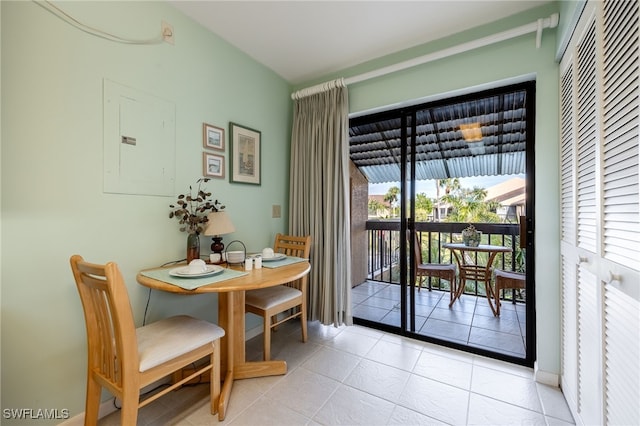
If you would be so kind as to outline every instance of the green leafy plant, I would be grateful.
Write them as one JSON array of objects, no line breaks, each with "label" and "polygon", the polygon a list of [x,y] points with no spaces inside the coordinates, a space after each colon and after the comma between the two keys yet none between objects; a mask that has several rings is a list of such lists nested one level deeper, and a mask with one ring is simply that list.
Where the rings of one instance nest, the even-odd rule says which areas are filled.
[{"label": "green leafy plant", "polygon": [[463,241],[466,246],[477,247],[480,243],[481,238],[483,234],[475,228],[471,223],[467,228],[463,229],[462,232]]},{"label": "green leafy plant", "polygon": [[198,185],[196,193],[190,185],[188,194],[180,194],[176,203],[169,206],[172,209],[169,214],[169,218],[176,218],[181,226],[179,231],[191,234],[199,234],[203,232],[208,221],[208,214],[212,212],[216,212],[226,208],[217,200],[211,200],[212,193],[202,188],[202,184],[208,182],[210,178],[201,178],[197,180]]},{"label": "green leafy plant", "polygon": [[478,232],[473,224],[468,224],[470,225],[466,228],[462,230],[462,233],[463,237],[474,237]]}]

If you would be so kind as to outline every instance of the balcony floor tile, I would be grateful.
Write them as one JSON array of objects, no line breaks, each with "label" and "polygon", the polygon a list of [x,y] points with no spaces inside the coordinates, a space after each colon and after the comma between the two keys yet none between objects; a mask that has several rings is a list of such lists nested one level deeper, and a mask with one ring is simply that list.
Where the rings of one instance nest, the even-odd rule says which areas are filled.
[{"label": "balcony floor tile", "polygon": [[[521,358],[525,357],[526,331],[526,312],[524,304],[514,304],[509,301],[502,301],[500,317],[495,317],[488,304],[485,296],[462,295],[449,309],[449,290],[424,289],[415,292],[415,328],[418,334]],[[354,298],[352,300],[354,317],[397,327],[400,327],[400,286],[396,284],[366,282],[353,289]],[[363,299],[361,295],[369,295]]]}]

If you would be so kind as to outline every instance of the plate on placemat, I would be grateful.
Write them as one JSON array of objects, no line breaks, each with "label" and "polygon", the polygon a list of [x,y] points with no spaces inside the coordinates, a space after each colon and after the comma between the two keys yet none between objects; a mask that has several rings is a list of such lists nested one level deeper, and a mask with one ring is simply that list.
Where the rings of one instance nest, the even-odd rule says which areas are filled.
[{"label": "plate on placemat", "polygon": [[277,261],[285,259],[287,257],[285,254],[279,253],[277,253],[273,256],[268,258],[264,257],[262,257],[262,259],[264,262]]},{"label": "plate on placemat", "polygon": [[202,272],[194,273],[189,272],[189,267],[187,266],[176,268],[169,271],[169,275],[176,277],[185,278],[198,278],[210,276],[218,274],[223,272],[225,268],[215,265],[206,265],[206,270]]}]

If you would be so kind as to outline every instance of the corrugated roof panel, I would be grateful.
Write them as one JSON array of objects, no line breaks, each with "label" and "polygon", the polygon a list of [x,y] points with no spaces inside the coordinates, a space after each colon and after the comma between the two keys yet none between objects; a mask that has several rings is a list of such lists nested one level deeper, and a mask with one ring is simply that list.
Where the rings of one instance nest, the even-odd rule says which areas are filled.
[{"label": "corrugated roof panel", "polygon": [[[489,176],[519,174],[525,172],[525,152],[501,154],[480,155],[469,157],[462,157],[452,158],[447,161],[448,174],[442,173],[435,177],[430,177],[427,179],[444,179],[451,176],[458,177]],[[420,181],[422,177],[416,174],[416,179]]]},{"label": "corrugated roof panel", "polygon": [[[471,97],[433,106],[417,106],[415,111],[416,141],[416,179],[423,180],[462,177],[520,174],[525,172],[526,130],[527,120],[526,100],[527,88],[506,88],[503,93],[478,94],[476,98]],[[401,152],[401,119],[397,116],[386,115],[381,118],[358,117],[350,126],[350,158],[372,183],[396,182],[400,180],[399,164]],[[478,128],[482,136],[481,142],[469,142],[464,139],[461,128],[463,124]],[[409,127],[407,139],[411,137]]]},{"label": "corrugated roof panel", "polygon": [[358,168],[365,176],[370,183],[377,183],[400,182],[400,170],[397,164],[393,165],[385,164],[384,165],[364,166]]},{"label": "corrugated roof panel", "polygon": [[[462,177],[512,175],[525,173],[526,157],[524,151],[523,152],[509,153],[452,158],[447,160],[416,161],[416,180],[426,180],[445,179],[451,176]],[[400,170],[399,163],[392,164],[380,164],[364,166],[359,168],[370,183],[400,182]]]}]

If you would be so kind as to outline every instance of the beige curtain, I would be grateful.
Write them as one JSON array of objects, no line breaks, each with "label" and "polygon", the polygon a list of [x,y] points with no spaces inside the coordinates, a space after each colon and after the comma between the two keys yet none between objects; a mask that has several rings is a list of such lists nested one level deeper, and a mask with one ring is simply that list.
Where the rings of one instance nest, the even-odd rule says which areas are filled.
[{"label": "beige curtain", "polygon": [[289,210],[290,232],[295,235],[312,235],[311,264],[312,268],[309,277],[309,319],[337,326],[352,323],[350,294],[351,290],[350,241],[349,171],[348,140],[348,92],[342,81],[335,81],[328,90],[294,100],[290,174],[290,205]]}]

